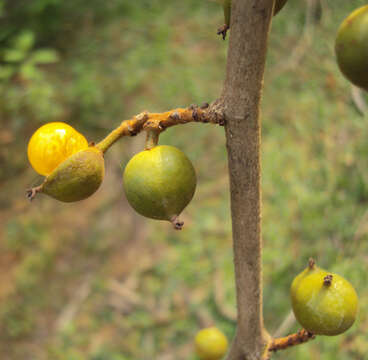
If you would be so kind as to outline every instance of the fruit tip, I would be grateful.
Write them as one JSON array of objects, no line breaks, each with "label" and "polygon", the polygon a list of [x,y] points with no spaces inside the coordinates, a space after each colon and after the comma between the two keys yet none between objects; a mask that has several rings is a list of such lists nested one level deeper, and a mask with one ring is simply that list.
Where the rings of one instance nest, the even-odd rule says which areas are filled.
[{"label": "fruit tip", "polygon": [[172,224],[175,230],[182,230],[182,229],[184,225],[184,221],[182,221],[177,217],[179,216],[174,216],[170,221]]}]

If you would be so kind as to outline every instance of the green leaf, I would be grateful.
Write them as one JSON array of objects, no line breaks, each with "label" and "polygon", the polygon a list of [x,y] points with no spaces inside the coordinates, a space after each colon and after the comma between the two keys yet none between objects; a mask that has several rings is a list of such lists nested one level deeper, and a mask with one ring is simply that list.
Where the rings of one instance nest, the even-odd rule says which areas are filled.
[{"label": "green leaf", "polygon": [[7,65],[5,66],[0,66],[0,80],[6,80],[10,78],[15,72],[15,68],[13,66],[9,66]]},{"label": "green leaf", "polygon": [[5,5],[3,0],[0,0],[0,17],[4,16],[4,9]]},{"label": "green leaf", "polygon": [[40,72],[32,63],[28,62],[23,64],[22,65],[20,69],[20,74],[25,78],[30,80],[33,79],[40,78],[41,74]]},{"label": "green leaf", "polygon": [[35,64],[47,64],[54,63],[59,61],[59,57],[56,51],[51,49],[41,49],[43,50],[38,50],[33,52],[31,57],[31,61]]},{"label": "green leaf", "polygon": [[23,32],[15,39],[14,43],[14,47],[19,50],[21,50],[24,52],[26,52],[30,50],[33,46],[35,42],[35,38],[34,33],[28,30],[27,30]]},{"label": "green leaf", "polygon": [[7,49],[4,54],[4,56],[3,58],[5,62],[16,63],[23,61],[25,57],[25,53],[24,52],[17,49]]}]

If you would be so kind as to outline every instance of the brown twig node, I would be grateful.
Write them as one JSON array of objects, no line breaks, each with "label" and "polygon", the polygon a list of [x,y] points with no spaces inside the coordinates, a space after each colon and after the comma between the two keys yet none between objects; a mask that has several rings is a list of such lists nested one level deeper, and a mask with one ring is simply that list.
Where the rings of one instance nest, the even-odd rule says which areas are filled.
[{"label": "brown twig node", "polygon": [[196,122],[200,121],[199,115],[197,109],[193,109],[192,114],[193,120]]},{"label": "brown twig node", "polygon": [[175,111],[168,117],[172,120],[175,121],[179,121],[180,119],[180,114],[176,111]]},{"label": "brown twig node", "polygon": [[323,285],[327,287],[331,286],[333,278],[333,275],[329,274],[330,275],[325,276],[323,280]]},{"label": "brown twig node", "polygon": [[226,38],[227,32],[229,30],[229,26],[225,24],[223,26],[219,27],[217,31],[217,35],[222,35],[223,40],[227,39]]},{"label": "brown twig node", "polygon": [[289,335],[285,337],[275,339],[274,338],[269,347],[269,351],[274,351],[283,350],[288,348],[292,346],[298,345],[309,341],[315,338],[315,335],[311,333],[304,329],[301,329],[301,330],[294,334]]}]

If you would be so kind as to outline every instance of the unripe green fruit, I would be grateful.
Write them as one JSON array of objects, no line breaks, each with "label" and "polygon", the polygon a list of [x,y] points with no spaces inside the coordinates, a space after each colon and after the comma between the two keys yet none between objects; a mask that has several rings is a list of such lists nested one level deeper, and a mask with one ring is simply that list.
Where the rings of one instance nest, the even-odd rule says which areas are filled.
[{"label": "unripe green fruit", "polygon": [[342,23],[338,31],[335,46],[335,50],[339,67],[342,73],[355,85],[368,91],[368,4],[351,13]]},{"label": "unripe green fruit", "polygon": [[274,15],[276,15],[284,6],[288,0],[276,0],[274,11]]},{"label": "unripe green fruit", "polygon": [[65,202],[72,202],[82,200],[90,196],[98,189],[102,182],[104,177],[104,161],[102,152],[98,149],[94,147],[90,147],[74,154],[61,163],[57,167],[46,179],[39,191],[48,195],[58,200]]},{"label": "unripe green fruit", "polygon": [[358,306],[358,297],[352,285],[342,277],[336,274],[328,272],[315,266],[306,269],[295,278],[291,286],[291,295],[292,307],[296,318],[301,325],[308,331],[314,334],[325,335],[337,335],[342,333],[351,327],[355,320]]},{"label": "unripe green fruit", "polygon": [[146,217],[154,219],[172,221],[178,216],[191,200],[194,194],[196,186],[196,174],[191,162],[182,151],[172,146],[163,145],[161,146],[156,146],[151,149],[143,151],[137,154],[130,160],[125,169],[123,177],[124,188],[126,196],[131,206],[140,214]]}]

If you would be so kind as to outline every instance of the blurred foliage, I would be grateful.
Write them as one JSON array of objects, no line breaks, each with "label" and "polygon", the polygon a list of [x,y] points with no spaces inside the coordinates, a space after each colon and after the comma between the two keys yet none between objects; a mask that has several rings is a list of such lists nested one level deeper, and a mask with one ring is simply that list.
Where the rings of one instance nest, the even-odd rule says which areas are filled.
[{"label": "blurred foliage", "polygon": [[[121,121],[144,110],[159,111],[215,99],[220,93],[225,70],[227,41],[220,40],[214,32],[223,21],[220,7],[212,2],[190,0],[174,4],[168,0],[110,1],[0,0],[0,248],[0,355],[3,360],[78,360],[195,359],[192,343],[198,328],[214,323],[230,337],[234,334],[235,295],[234,290],[226,155],[223,128],[196,124],[175,127],[162,134],[160,142],[179,146],[192,160],[198,172],[198,187],[195,197],[183,215],[186,224],[183,232],[174,232],[169,224],[141,218],[132,211],[124,198],[121,183],[121,171],[131,156],[143,147],[144,135],[121,141],[106,154],[107,176],[101,189],[91,199],[75,204],[62,204],[41,196],[30,205],[25,199],[23,190],[41,181],[26,162],[26,145],[31,133],[45,121],[66,121],[96,142]],[[306,1],[290,1],[274,20],[269,49],[263,103],[263,212],[265,321],[272,334],[290,310],[289,287],[294,276],[304,268],[309,257],[314,256],[320,266],[342,275],[354,284],[360,296],[360,310],[357,322],[346,334],[333,338],[319,337],[312,342],[275,355],[274,359],[311,359],[338,360],[365,359],[367,351],[368,303],[367,279],[368,189],[368,116],[358,112],[351,98],[350,86],[337,69],[334,54],[334,38],[340,22],[355,8],[366,3],[361,0],[324,0],[321,11],[306,25]]]}]

